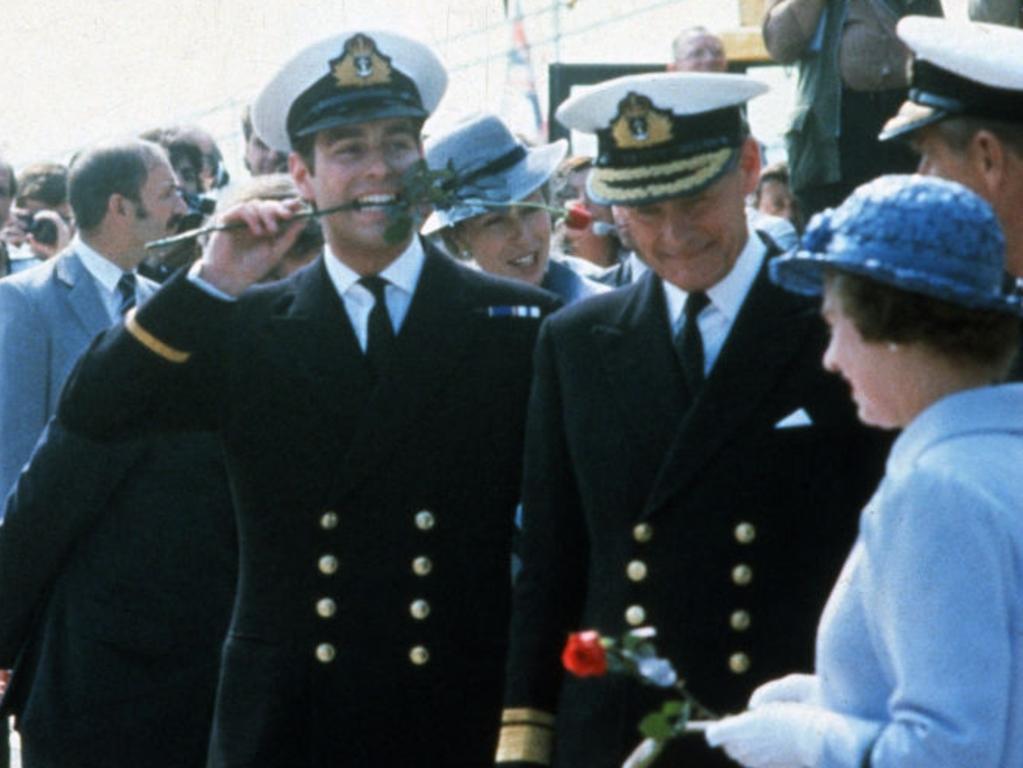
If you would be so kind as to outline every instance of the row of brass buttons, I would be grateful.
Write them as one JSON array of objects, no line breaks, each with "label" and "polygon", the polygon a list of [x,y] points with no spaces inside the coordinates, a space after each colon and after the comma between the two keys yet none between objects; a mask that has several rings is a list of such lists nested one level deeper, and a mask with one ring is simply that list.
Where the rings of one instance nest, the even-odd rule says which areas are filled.
[{"label": "row of brass buttons", "polygon": [[[436,515],[428,510],[421,510],[414,515],[414,524],[417,529],[424,532],[432,531],[436,524]],[[415,600],[410,604],[409,611],[412,618],[418,621],[424,620],[430,615],[431,607],[428,601],[420,598]],[[430,558],[424,555],[415,558],[412,563],[412,570],[415,575],[422,577],[429,575],[433,569],[433,564]],[[409,650],[409,659],[415,666],[422,666],[429,662],[429,650],[424,645],[417,645]]]},{"label": "row of brass buttons", "polygon": [[[750,657],[745,652],[735,652],[730,655],[728,661],[729,670],[735,675],[742,675],[749,671],[752,662]],[[741,522],[736,525],[733,533],[736,540],[740,545],[746,546],[750,545],[755,541],[757,534],[755,526],[748,522]],[[732,612],[729,617],[729,625],[734,632],[744,632],[748,630],[751,624],[751,614],[745,610],[739,609]],[[754,574],[752,567],[744,563],[733,566],[731,576],[733,583],[739,586],[747,586],[752,583]]]}]

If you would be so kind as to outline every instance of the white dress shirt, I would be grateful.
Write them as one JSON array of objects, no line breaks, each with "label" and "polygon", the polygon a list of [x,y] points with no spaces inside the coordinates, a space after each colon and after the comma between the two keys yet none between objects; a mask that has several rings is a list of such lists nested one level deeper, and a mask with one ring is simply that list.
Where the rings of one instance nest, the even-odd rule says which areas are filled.
[{"label": "white dress shirt", "polygon": [[[405,251],[385,269],[379,273],[380,277],[388,281],[385,291],[385,300],[395,334],[399,333],[407,313],[425,261],[425,255],[418,237],[413,237]],[[358,282],[360,276],[329,251],[329,247],[324,245],[324,259],[327,272],[342,301],[351,322],[361,349],[365,351],[367,347],[369,315],[375,303],[372,293]]]},{"label": "white dress shirt", "polygon": [[[411,302],[426,258],[419,237],[413,237],[405,251],[378,275],[389,282],[385,289],[385,300],[395,334],[399,334]],[[368,319],[375,302],[372,293],[358,282],[360,276],[330,252],[329,245],[325,245],[323,254],[326,271],[340,298],[347,313],[361,349],[365,352],[368,338]],[[232,297],[201,278],[200,273],[202,265],[201,259],[193,265],[189,272],[188,279],[209,294],[224,300],[233,301]]]},{"label": "white dress shirt", "polygon": [[[704,348],[704,374],[708,376],[717,359],[746,297],[762,265],[768,248],[755,233],[750,231],[745,245],[729,273],[720,281],[706,291],[709,302],[697,318]],[[687,292],[667,281],[662,281],[668,312],[669,329],[673,339],[681,331],[685,321],[684,310],[688,296]]]}]

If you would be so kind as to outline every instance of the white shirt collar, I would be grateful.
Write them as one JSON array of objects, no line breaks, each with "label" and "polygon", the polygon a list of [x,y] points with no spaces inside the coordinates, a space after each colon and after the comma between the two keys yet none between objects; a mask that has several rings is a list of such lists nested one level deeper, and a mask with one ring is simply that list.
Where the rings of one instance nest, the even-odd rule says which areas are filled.
[{"label": "white shirt collar", "polygon": [[77,254],[86,269],[103,288],[110,294],[114,294],[118,283],[123,273],[122,269],[82,240],[79,234],[75,234],[70,246],[70,250]]},{"label": "white shirt collar", "polygon": [[[414,292],[425,261],[425,253],[418,237],[413,237],[405,251],[379,274],[393,286],[410,295]],[[343,297],[361,276],[349,267],[331,252],[329,245],[324,245],[324,261],[327,272],[339,295]]]},{"label": "white shirt collar", "polygon": [[[766,245],[752,230],[748,230],[746,243],[728,274],[720,281],[711,287],[706,292],[712,306],[726,317],[729,325],[735,320],[748,293],[762,265],[767,249]],[[662,280],[668,312],[669,323],[673,331],[679,326],[686,301],[689,293],[665,280]]]}]

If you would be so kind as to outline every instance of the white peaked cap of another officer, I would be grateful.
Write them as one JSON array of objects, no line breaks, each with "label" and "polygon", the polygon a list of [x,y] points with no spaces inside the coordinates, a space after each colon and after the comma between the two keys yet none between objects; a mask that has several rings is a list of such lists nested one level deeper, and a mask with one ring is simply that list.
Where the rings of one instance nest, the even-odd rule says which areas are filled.
[{"label": "white peaked cap of another officer", "polygon": [[741,74],[674,72],[636,75],[618,78],[581,90],[568,99],[556,110],[556,117],[565,127],[597,135],[598,148],[587,190],[596,201],[607,204],[640,205],[670,198],[696,194],[710,185],[736,165],[741,145],[748,135],[744,111],[746,101],[769,90],[765,84]]},{"label": "white peaked cap of another officer", "polygon": [[886,123],[880,137],[885,140],[898,137],[951,116],[960,115],[1023,123],[1023,30],[1002,25],[918,16],[906,16],[897,24],[897,33],[913,54],[909,97],[896,116]]},{"label": "white peaked cap of another officer", "polygon": [[295,139],[329,128],[394,117],[426,118],[435,110],[445,92],[448,80],[446,71],[437,54],[423,42],[393,32],[365,29],[354,29],[310,45],[288,60],[257,96],[252,109],[253,126],[258,136],[271,148],[285,152],[293,149]]}]

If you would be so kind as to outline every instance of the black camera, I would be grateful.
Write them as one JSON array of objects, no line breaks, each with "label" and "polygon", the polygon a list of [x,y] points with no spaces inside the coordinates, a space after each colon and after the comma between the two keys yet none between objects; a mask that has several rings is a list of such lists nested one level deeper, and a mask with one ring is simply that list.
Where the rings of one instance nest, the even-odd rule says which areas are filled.
[{"label": "black camera", "polygon": [[216,207],[216,200],[210,197],[185,191],[181,194],[188,209],[179,221],[177,228],[177,232],[184,232],[201,226],[205,218],[213,213]]},{"label": "black camera", "polygon": [[22,227],[27,235],[32,235],[35,241],[41,245],[54,246],[58,243],[58,232],[57,225],[51,220],[47,218],[36,218],[34,213],[19,213],[18,216]]}]

